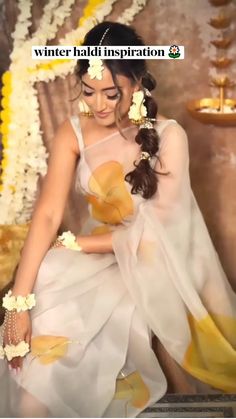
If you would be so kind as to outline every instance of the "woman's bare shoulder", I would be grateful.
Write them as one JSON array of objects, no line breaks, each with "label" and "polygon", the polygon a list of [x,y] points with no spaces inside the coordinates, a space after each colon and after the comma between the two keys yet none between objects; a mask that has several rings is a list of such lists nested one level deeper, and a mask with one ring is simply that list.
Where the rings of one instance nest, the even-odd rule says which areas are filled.
[{"label": "woman's bare shoulder", "polygon": [[61,142],[65,141],[70,148],[77,154],[79,154],[79,147],[77,135],[72,123],[71,118],[66,118],[58,127],[56,131],[55,138],[56,141]]}]

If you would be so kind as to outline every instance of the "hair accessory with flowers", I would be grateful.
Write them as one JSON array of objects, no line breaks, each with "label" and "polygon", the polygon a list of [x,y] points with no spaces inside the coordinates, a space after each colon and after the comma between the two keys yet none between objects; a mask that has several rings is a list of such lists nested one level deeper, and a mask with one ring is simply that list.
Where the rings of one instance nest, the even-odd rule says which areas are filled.
[{"label": "hair accessory with flowers", "polygon": [[142,123],[144,119],[147,115],[147,109],[145,105],[143,104],[144,96],[144,92],[141,90],[140,90],[133,93],[132,102],[132,104],[129,110],[128,115],[131,120],[135,123]]},{"label": "hair accessory with flowers", "polygon": [[29,294],[26,296],[13,296],[11,290],[9,290],[7,294],[3,297],[3,301],[2,306],[9,311],[16,310],[17,312],[24,311],[32,309],[32,307],[34,307],[36,303],[35,298],[35,294]]},{"label": "hair accessory with flowers", "polygon": [[140,160],[146,160],[150,161],[152,156],[151,155],[151,154],[145,151],[142,151],[140,155]]},{"label": "hair accessory with flowers", "polygon": [[153,123],[147,120],[146,120],[141,124],[139,125],[139,129],[145,128],[146,129],[154,129]]}]

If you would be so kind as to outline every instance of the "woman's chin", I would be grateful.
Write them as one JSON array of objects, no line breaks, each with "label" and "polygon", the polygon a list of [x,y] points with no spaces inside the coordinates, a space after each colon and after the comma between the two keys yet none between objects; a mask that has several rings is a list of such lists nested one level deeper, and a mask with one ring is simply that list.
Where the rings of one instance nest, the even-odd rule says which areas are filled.
[{"label": "woman's chin", "polygon": [[95,119],[99,125],[105,126],[109,127],[114,125],[116,124],[115,119],[113,116],[108,116],[104,118],[99,117],[95,115]]}]

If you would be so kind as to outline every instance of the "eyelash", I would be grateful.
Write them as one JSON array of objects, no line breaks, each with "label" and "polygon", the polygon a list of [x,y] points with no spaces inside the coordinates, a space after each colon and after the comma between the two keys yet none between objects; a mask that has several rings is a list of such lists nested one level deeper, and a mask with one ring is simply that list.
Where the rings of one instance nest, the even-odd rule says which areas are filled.
[{"label": "eyelash", "polygon": [[[117,99],[119,97],[119,93],[116,93],[116,94],[112,96],[108,96],[107,94],[107,97],[108,99],[113,100]],[[94,93],[93,92],[89,92],[83,91],[83,94],[86,96],[90,96]]]}]

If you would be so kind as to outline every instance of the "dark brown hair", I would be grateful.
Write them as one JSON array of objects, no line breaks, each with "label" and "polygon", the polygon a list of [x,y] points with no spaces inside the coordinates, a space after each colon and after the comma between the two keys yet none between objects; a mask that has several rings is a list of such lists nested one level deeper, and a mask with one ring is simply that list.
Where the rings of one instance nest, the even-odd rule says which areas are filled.
[{"label": "dark brown hair", "polygon": [[[156,101],[145,93],[147,88],[151,92],[156,86],[156,82],[153,76],[147,70],[146,61],[142,59],[111,59],[105,60],[104,58],[103,62],[110,71],[115,85],[116,86],[120,96],[117,106],[116,111],[120,102],[122,97],[122,92],[117,83],[116,74],[124,75],[129,78],[133,84],[140,82],[140,88],[144,91],[144,104],[147,109],[147,118],[156,118],[158,109]],[[97,25],[86,34],[83,44],[85,46],[95,46],[99,44],[107,28],[109,28],[103,40],[102,45],[111,46],[144,46],[143,40],[136,32],[133,28],[116,22],[105,21]],[[148,199],[152,197],[157,190],[157,178],[156,174],[163,174],[156,171],[152,168],[148,159],[143,159],[138,162],[134,162],[135,169],[125,175],[125,180],[132,185],[131,194],[141,194],[143,198]],[[159,137],[156,129],[140,128],[134,140],[140,145],[142,151],[148,152],[151,156],[155,156],[158,158],[157,154],[159,149]],[[75,74],[81,80],[82,76],[88,71],[88,60],[82,59],[77,62]],[[116,112],[116,123],[119,128],[119,124]]]}]

